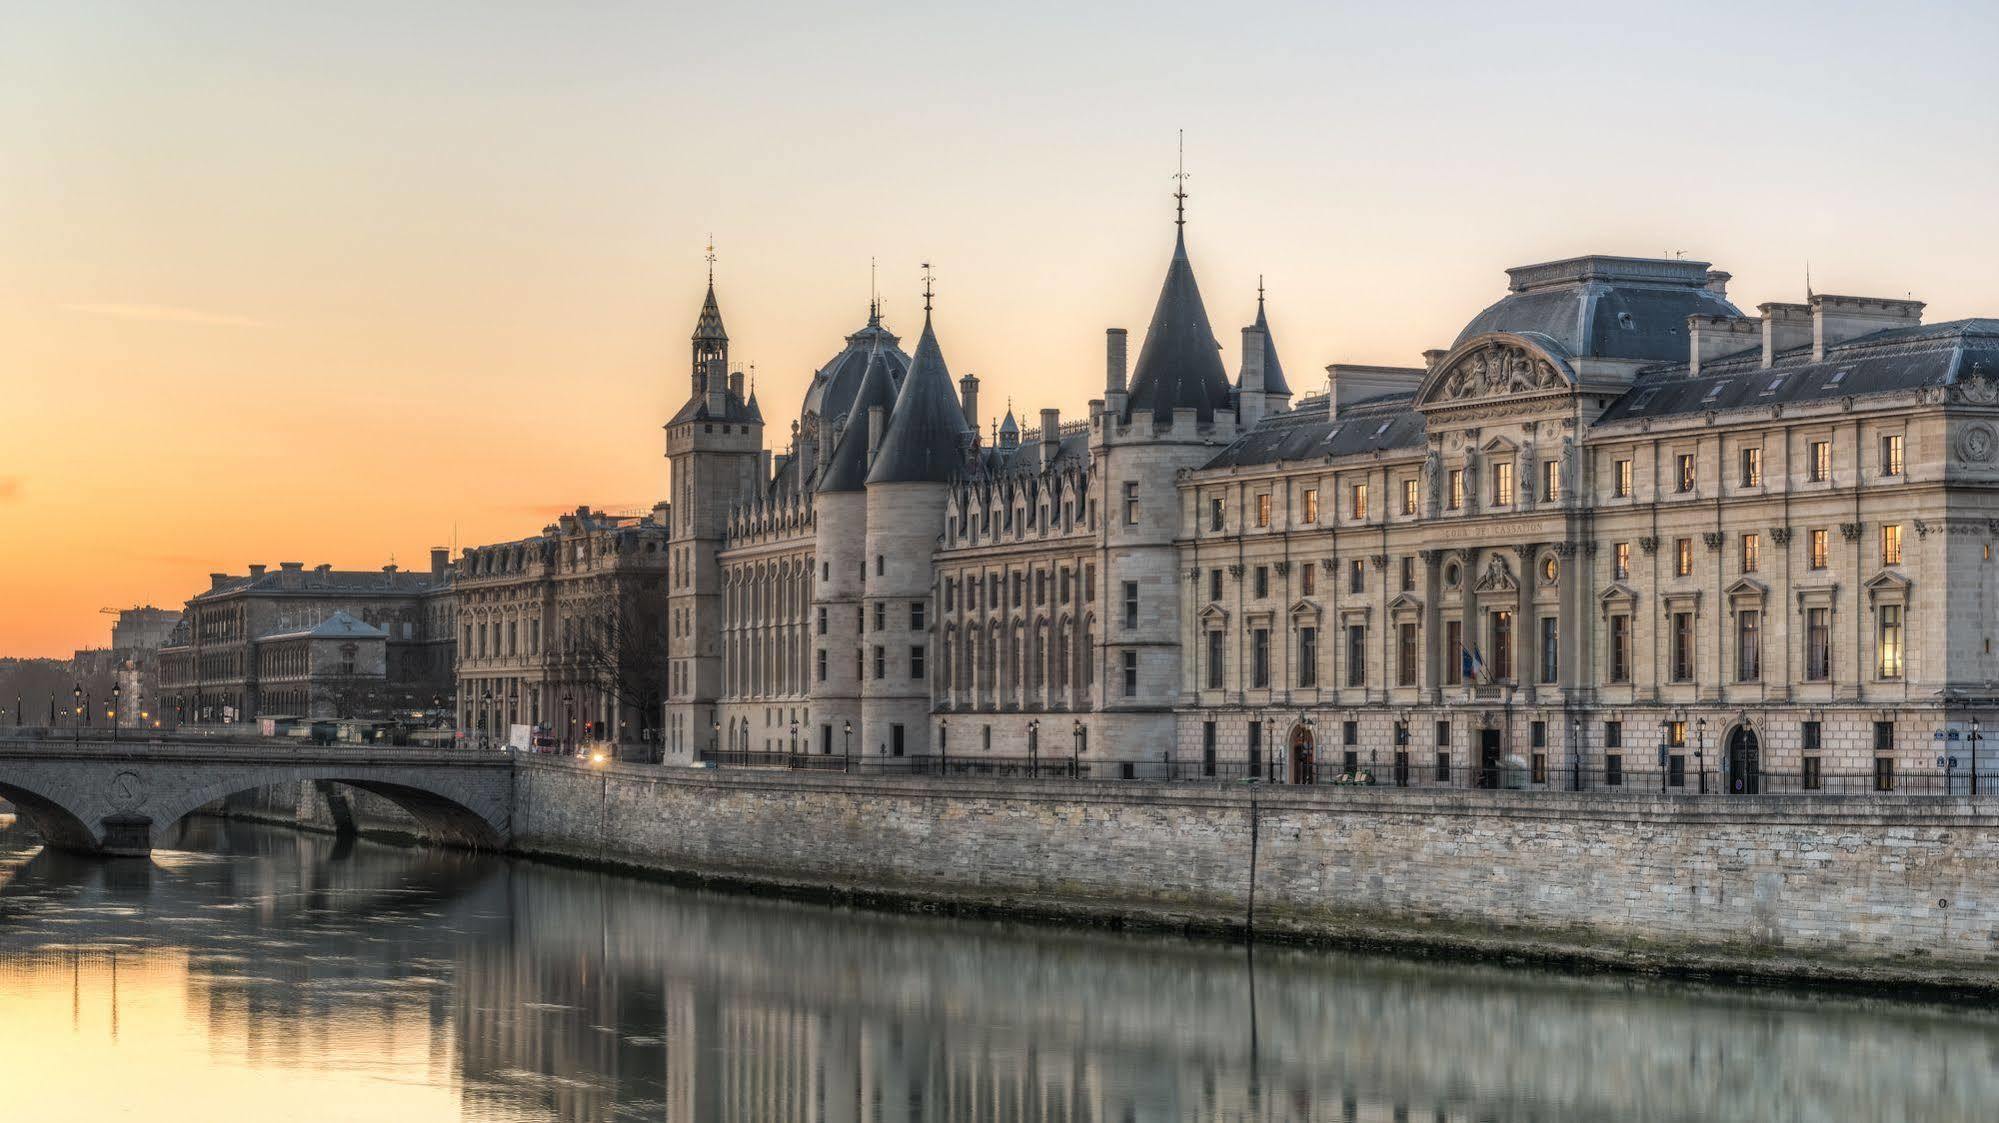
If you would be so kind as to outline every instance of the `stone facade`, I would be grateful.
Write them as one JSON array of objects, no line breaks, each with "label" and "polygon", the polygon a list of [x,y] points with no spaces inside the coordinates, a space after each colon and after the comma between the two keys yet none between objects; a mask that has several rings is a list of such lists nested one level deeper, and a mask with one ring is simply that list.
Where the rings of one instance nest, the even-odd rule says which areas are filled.
[{"label": "stone facade", "polygon": [[[1137,364],[1127,371],[1125,331],[1108,333],[1104,392],[1076,422],[1044,409],[1039,432],[1024,434],[1013,416],[979,433],[976,379],[964,380],[956,414],[969,435],[932,439],[925,463],[949,462],[938,492],[842,476],[840,453],[855,452],[868,478],[894,436],[913,377],[867,402],[857,356],[896,356],[891,376],[911,369],[877,315],[815,379],[790,447],[774,461],[751,459],[752,426],[712,437],[688,424],[673,453],[676,491],[731,505],[712,547],[688,551],[684,649],[723,652],[717,696],[695,668],[675,760],[720,748],[920,756],[1067,757],[1121,774],[1245,775],[1280,781],[1562,787],[1661,785],[1757,792],[1960,786],[1975,766],[1969,743],[1999,700],[1999,670],[1986,625],[1999,523],[1999,320],[1922,325],[1917,301],[1828,296],[1741,313],[1726,297],[1728,275],[1697,261],[1589,257],[1512,269],[1508,293],[1415,367],[1329,365],[1326,392],[1292,395],[1260,294],[1233,382],[1224,377],[1182,238]],[[1976,768],[1999,772],[1999,754],[1979,753]],[[728,594],[703,600],[711,574]]]},{"label": "stone facade", "polygon": [[535,537],[467,549],[454,565],[453,582],[457,622],[456,702],[459,730],[469,738],[505,742],[512,724],[529,725],[546,746],[573,747],[585,742],[616,742],[625,755],[657,746],[663,700],[670,509],[663,503],[645,515],[612,515],[582,506],[560,516]]},{"label": "stone facade", "polygon": [[[299,679],[295,660],[266,661],[261,649],[268,639],[291,641],[342,614],[379,633],[380,648],[380,686],[366,691],[366,704],[333,707],[350,711],[340,716],[383,717],[438,706],[450,689],[453,662],[450,587],[444,550],[433,550],[430,572],[409,572],[388,565],[379,571],[342,571],[325,564],[308,570],[299,562],[285,562],[274,572],[253,564],[246,576],[211,574],[211,588],[190,599],[159,655],[158,710],[164,726],[243,723],[267,716],[314,717],[312,699],[354,695],[358,685],[342,657],[311,663],[321,674],[345,679],[307,686]],[[266,671],[282,675],[283,684],[266,697]]]}]

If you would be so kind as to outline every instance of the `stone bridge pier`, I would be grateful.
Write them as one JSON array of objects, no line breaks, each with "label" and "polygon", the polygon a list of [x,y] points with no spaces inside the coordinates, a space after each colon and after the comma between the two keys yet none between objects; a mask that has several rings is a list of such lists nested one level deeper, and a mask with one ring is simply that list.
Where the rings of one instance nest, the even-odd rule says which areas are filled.
[{"label": "stone bridge pier", "polygon": [[0,741],[0,795],[52,845],[76,852],[141,857],[166,840],[183,817],[223,797],[263,787],[323,780],[344,783],[384,797],[410,813],[427,839],[443,844],[478,849],[503,849],[511,840],[513,761],[508,754],[485,751],[381,746],[321,746],[289,741],[248,743],[55,741]]}]

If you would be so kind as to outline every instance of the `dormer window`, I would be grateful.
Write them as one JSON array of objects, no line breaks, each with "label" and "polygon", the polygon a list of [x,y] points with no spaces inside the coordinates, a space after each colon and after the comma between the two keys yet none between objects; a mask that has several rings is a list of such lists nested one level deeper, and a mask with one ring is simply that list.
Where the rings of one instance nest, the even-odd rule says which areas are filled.
[{"label": "dormer window", "polygon": [[1703,403],[1711,403],[1717,400],[1728,384],[1726,381],[1716,383],[1710,387],[1703,399]]},{"label": "dormer window", "polygon": [[1631,407],[1631,412],[1639,412],[1648,406],[1657,394],[1656,388],[1642,391],[1634,401]]},{"label": "dormer window", "polygon": [[1775,394],[1784,383],[1785,378],[1780,376],[1772,379],[1760,393],[1761,396],[1770,396]]},{"label": "dormer window", "polygon": [[1833,373],[1824,384],[1824,388],[1828,390],[1834,389],[1840,386],[1846,377],[1848,372],[1844,369]]}]

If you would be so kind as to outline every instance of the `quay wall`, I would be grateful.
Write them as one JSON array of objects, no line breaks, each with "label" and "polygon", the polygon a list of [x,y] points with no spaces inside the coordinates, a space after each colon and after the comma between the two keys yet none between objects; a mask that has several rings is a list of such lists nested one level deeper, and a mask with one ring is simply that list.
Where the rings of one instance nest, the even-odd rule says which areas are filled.
[{"label": "quay wall", "polygon": [[646,869],[694,881],[885,904],[1232,933],[1365,947],[1595,962],[1644,969],[1999,990],[1999,818],[1988,802],[1952,796],[1689,798],[1630,795],[863,777],[775,771],[584,765],[524,758],[517,767],[512,845],[523,854]]}]

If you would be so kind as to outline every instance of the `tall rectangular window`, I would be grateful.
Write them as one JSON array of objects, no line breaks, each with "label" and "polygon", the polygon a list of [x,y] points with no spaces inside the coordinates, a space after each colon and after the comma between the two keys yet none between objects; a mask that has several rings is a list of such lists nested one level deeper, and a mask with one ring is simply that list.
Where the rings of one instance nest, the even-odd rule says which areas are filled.
[{"label": "tall rectangular window", "polygon": [[1671,617],[1671,634],[1670,667],[1672,682],[1691,682],[1694,675],[1694,647],[1693,614],[1689,612],[1674,612]]},{"label": "tall rectangular window", "polygon": [[1688,493],[1694,491],[1696,480],[1694,455],[1687,453],[1676,455],[1676,490],[1681,493]]},{"label": "tall rectangular window", "polygon": [[1631,651],[1630,616],[1626,614],[1617,614],[1609,617],[1609,681],[1613,683],[1626,683],[1630,681],[1631,667]]},{"label": "tall rectangular window", "polygon": [[1757,572],[1760,567],[1760,536],[1754,533],[1746,533],[1741,536],[1741,567],[1744,574]]},{"label": "tall rectangular window", "polygon": [[1303,521],[1306,525],[1316,525],[1319,518],[1319,493],[1317,488],[1305,488],[1302,493],[1301,513]]},{"label": "tall rectangular window", "polygon": [[1397,648],[1397,684],[1404,687],[1417,685],[1419,656],[1418,625],[1413,622],[1398,623]]},{"label": "tall rectangular window", "polygon": [[1318,646],[1318,628],[1310,626],[1300,628],[1297,673],[1298,685],[1303,688],[1311,688],[1317,686]]},{"label": "tall rectangular window", "polygon": [[1206,676],[1207,688],[1213,690],[1222,689],[1224,682],[1224,633],[1218,629],[1208,631],[1206,643]]},{"label": "tall rectangular window", "polygon": [[1123,584],[1123,619],[1125,629],[1134,629],[1138,626],[1139,612],[1139,603],[1138,582],[1126,580]]},{"label": "tall rectangular window", "polygon": [[1893,477],[1902,475],[1904,470],[1903,438],[1902,434],[1887,434],[1880,438],[1880,474],[1885,477]]},{"label": "tall rectangular window", "polygon": [[1463,509],[1465,496],[1465,474],[1463,469],[1451,469],[1448,474],[1447,503],[1447,508],[1451,510]]},{"label": "tall rectangular window", "polygon": [[1904,663],[1903,624],[1903,606],[1893,604],[1883,604],[1877,609],[1878,621],[1877,657],[1879,678],[1887,679],[1899,679],[1903,677]]},{"label": "tall rectangular window", "polygon": [[1349,593],[1355,595],[1365,593],[1365,562],[1360,558],[1349,559],[1348,567],[1349,581]]},{"label": "tall rectangular window", "polygon": [[1124,520],[1126,525],[1137,525],[1139,514],[1138,482],[1132,481],[1124,483],[1122,489],[1124,513]]},{"label": "tall rectangular window", "polygon": [[1261,689],[1269,687],[1269,629],[1258,628],[1252,630],[1252,687]]},{"label": "tall rectangular window", "polygon": [[878,632],[886,629],[885,617],[886,607],[886,602],[876,602],[873,606],[873,630]]},{"label": "tall rectangular window", "polygon": [[1406,516],[1414,516],[1419,513],[1420,485],[1417,479],[1411,478],[1402,481],[1402,514]]},{"label": "tall rectangular window", "polygon": [[1368,485],[1364,483],[1357,483],[1350,486],[1350,517],[1356,521],[1365,520],[1368,516]]},{"label": "tall rectangular window", "polygon": [[1493,466],[1492,504],[1496,506],[1503,506],[1512,504],[1514,500],[1514,463],[1508,460],[1497,460]]},{"label": "tall rectangular window", "polygon": [[1223,596],[1222,572],[1221,568],[1210,568],[1209,573],[1209,597],[1211,601],[1219,602]]},{"label": "tall rectangular window", "polygon": [[1499,682],[1513,681],[1513,613],[1509,611],[1494,611],[1490,617],[1490,640],[1489,663],[1492,681]]},{"label": "tall rectangular window", "polygon": [[910,679],[915,680],[922,680],[926,678],[926,647],[922,645],[913,645],[910,649]]},{"label": "tall rectangular window", "polygon": [[1813,441],[1808,443],[1807,471],[1808,481],[1823,482],[1829,480],[1831,472],[1831,441]]},{"label": "tall rectangular window", "polygon": [[1247,762],[1249,772],[1253,775],[1260,775],[1262,768],[1262,758],[1263,726],[1261,721],[1251,721],[1247,727]]},{"label": "tall rectangular window", "polygon": [[1614,578],[1618,580],[1625,580],[1629,578],[1630,570],[1630,542],[1619,542],[1614,544]]},{"label": "tall rectangular window", "polygon": [[1881,527],[1880,535],[1881,553],[1881,565],[1886,566],[1901,565],[1903,560],[1902,541],[1902,529],[1900,524],[1888,524]]},{"label": "tall rectangular window", "polygon": [[1400,559],[1400,589],[1404,592],[1412,592],[1415,587],[1415,577],[1414,573],[1415,557],[1406,555]]},{"label": "tall rectangular window", "polygon": [[1822,528],[1810,530],[1808,534],[1808,565],[1811,570],[1822,570],[1827,568],[1829,560],[1829,542],[1828,531]]},{"label": "tall rectangular window", "polygon": [[1302,564],[1300,571],[1300,590],[1302,596],[1310,597],[1315,594],[1316,582],[1316,569],[1312,562],[1308,561]]},{"label": "tall rectangular window", "polygon": [[1739,452],[1740,470],[1740,483],[1743,488],[1753,488],[1761,485],[1761,447],[1742,447]]},{"label": "tall rectangular window", "polygon": [[1691,538],[1678,538],[1675,544],[1675,571],[1677,576],[1690,576],[1693,568],[1693,551]]},{"label": "tall rectangular window", "polygon": [[1539,653],[1539,681],[1547,685],[1557,682],[1559,670],[1559,618],[1554,616],[1543,616],[1540,621]]},{"label": "tall rectangular window", "polygon": [[1363,687],[1366,682],[1366,625],[1348,625],[1347,630],[1346,659],[1347,666],[1346,685],[1350,687]]},{"label": "tall rectangular window", "polygon": [[880,680],[885,677],[885,648],[880,645],[874,645],[872,649],[873,669],[873,679]]},{"label": "tall rectangular window", "polygon": [[1540,462],[1541,478],[1541,500],[1549,502],[1559,501],[1561,497],[1561,462],[1551,459]]},{"label": "tall rectangular window", "polygon": [[1442,653],[1443,675],[1445,683],[1455,685],[1462,683],[1464,651],[1462,621],[1453,619],[1445,621],[1445,645]]},{"label": "tall rectangular window", "polygon": [[1138,690],[1138,655],[1136,651],[1127,650],[1122,653],[1123,696],[1127,698],[1136,697]]},{"label": "tall rectangular window", "polygon": [[1266,492],[1258,494],[1255,498],[1256,526],[1261,527],[1266,527],[1270,526],[1271,508],[1271,494]]},{"label": "tall rectangular window", "polygon": [[1266,599],[1269,594],[1269,566],[1259,565],[1253,569],[1254,595],[1256,599]]},{"label": "tall rectangular window", "polygon": [[1211,776],[1216,775],[1217,753],[1217,722],[1204,720],[1202,734],[1202,775]]},{"label": "tall rectangular window", "polygon": [[925,630],[927,623],[926,617],[927,609],[926,601],[911,601],[909,607],[910,627],[912,631],[921,631]]},{"label": "tall rectangular window", "polygon": [[1613,469],[1613,493],[1615,498],[1630,498],[1633,493],[1633,461],[1627,458],[1614,460]]},{"label": "tall rectangular window", "polygon": [[1737,679],[1741,682],[1755,682],[1760,680],[1760,651],[1761,615],[1759,610],[1744,609],[1737,613]]},{"label": "tall rectangular window", "polygon": [[1806,613],[1807,648],[1806,653],[1805,678],[1809,681],[1827,681],[1830,676],[1831,648],[1830,641],[1830,610],[1826,608],[1810,608]]},{"label": "tall rectangular window", "polygon": [[826,681],[827,667],[827,653],[823,648],[815,652],[815,681],[822,682]]},{"label": "tall rectangular window", "polygon": [[1224,531],[1225,521],[1225,499],[1219,496],[1210,498],[1210,530],[1216,532]]}]

